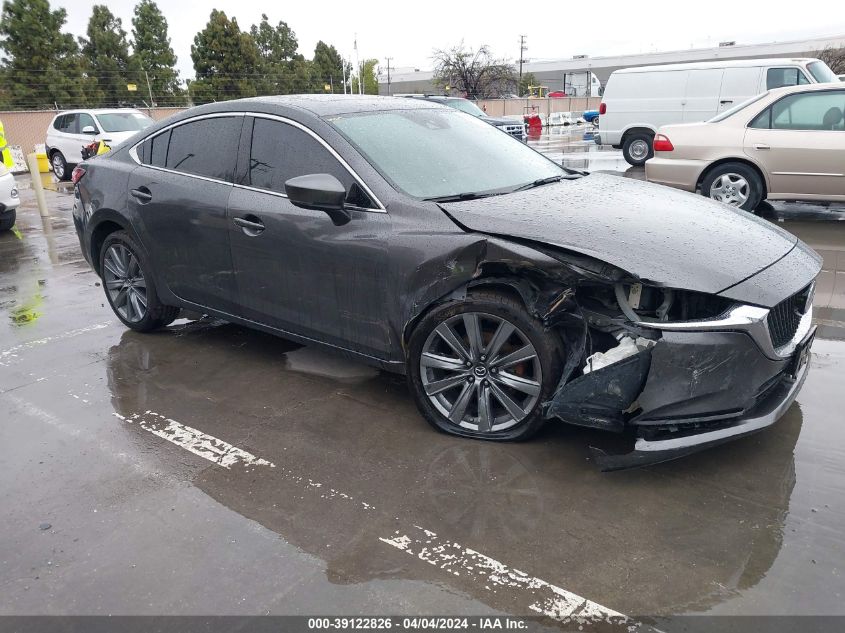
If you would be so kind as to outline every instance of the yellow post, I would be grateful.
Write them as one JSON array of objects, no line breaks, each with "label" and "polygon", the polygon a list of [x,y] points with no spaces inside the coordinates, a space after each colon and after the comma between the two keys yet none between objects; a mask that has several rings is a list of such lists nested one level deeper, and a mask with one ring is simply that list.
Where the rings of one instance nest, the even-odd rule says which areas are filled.
[{"label": "yellow post", "polygon": [[48,217],[49,215],[39,169],[37,156],[35,152],[27,154],[27,163],[31,177],[31,184],[32,188],[35,193],[36,199],[41,217]]}]

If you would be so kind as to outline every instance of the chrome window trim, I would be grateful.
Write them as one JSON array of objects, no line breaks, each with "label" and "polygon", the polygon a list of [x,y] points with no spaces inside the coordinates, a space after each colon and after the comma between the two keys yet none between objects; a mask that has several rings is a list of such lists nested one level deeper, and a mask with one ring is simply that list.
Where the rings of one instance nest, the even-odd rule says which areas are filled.
[{"label": "chrome window trim", "polygon": [[633,324],[641,327],[665,331],[694,332],[736,331],[747,333],[756,343],[767,357],[774,360],[784,360],[791,356],[800,342],[804,339],[811,329],[813,309],[811,304],[802,317],[792,339],[778,349],[773,346],[767,319],[770,309],[743,304],[733,307],[720,317],[711,320],[664,322],[640,321]]},{"label": "chrome window trim", "polygon": [[349,164],[321,137],[315,132],[303,124],[283,116],[249,111],[238,111],[234,112],[223,112],[200,115],[175,122],[145,137],[133,145],[129,150],[130,157],[140,166],[168,173],[176,174],[211,182],[223,184],[242,189],[271,195],[288,199],[286,194],[199,175],[141,163],[137,153],[138,146],[145,142],[181,125],[204,119],[228,117],[244,117],[248,116],[273,120],[296,127],[308,134],[324,147],[354,179],[375,204],[376,208],[365,208],[349,205],[351,209],[377,213],[386,213],[386,208],[379,199]]}]

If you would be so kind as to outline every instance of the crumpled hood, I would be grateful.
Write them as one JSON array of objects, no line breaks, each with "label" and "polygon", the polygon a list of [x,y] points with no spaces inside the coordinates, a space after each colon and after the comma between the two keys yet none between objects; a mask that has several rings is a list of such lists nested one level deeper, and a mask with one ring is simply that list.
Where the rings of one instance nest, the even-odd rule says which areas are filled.
[{"label": "crumpled hood", "polygon": [[596,258],[633,274],[643,280],[671,287],[710,293],[717,293],[738,283],[784,257],[798,241],[795,236],[745,211],[739,211],[704,197],[658,185],[610,175],[594,173],[582,178],[534,188],[523,192],[440,205],[459,223],[473,231],[531,240]]}]

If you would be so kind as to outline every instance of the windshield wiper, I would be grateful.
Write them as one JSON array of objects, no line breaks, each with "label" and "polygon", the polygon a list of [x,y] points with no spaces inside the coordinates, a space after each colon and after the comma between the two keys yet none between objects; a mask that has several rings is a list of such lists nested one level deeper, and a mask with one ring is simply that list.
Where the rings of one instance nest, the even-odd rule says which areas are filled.
[{"label": "windshield wiper", "polygon": [[435,197],[424,198],[425,201],[444,202],[455,202],[460,201],[473,200],[502,194],[498,193],[490,193],[464,192],[466,193],[453,194]]},{"label": "windshield wiper", "polygon": [[563,175],[555,175],[557,176],[552,176],[535,180],[535,181],[520,186],[512,190],[512,192],[517,192],[552,183],[557,182],[567,177]]}]

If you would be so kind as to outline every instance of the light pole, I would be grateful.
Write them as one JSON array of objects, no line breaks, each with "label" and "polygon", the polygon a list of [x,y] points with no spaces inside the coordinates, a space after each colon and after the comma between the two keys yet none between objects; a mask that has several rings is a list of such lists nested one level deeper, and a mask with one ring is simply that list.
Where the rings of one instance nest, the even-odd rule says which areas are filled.
[{"label": "light pole", "polygon": [[521,96],[522,89],[521,88],[523,69],[524,52],[527,50],[526,41],[526,35],[520,35],[520,43],[519,66],[519,76],[517,88],[517,93]]},{"label": "light pole", "polygon": [[391,97],[391,80],[390,69],[391,71],[390,63],[392,59],[391,57],[386,57],[387,67],[387,95]]}]

